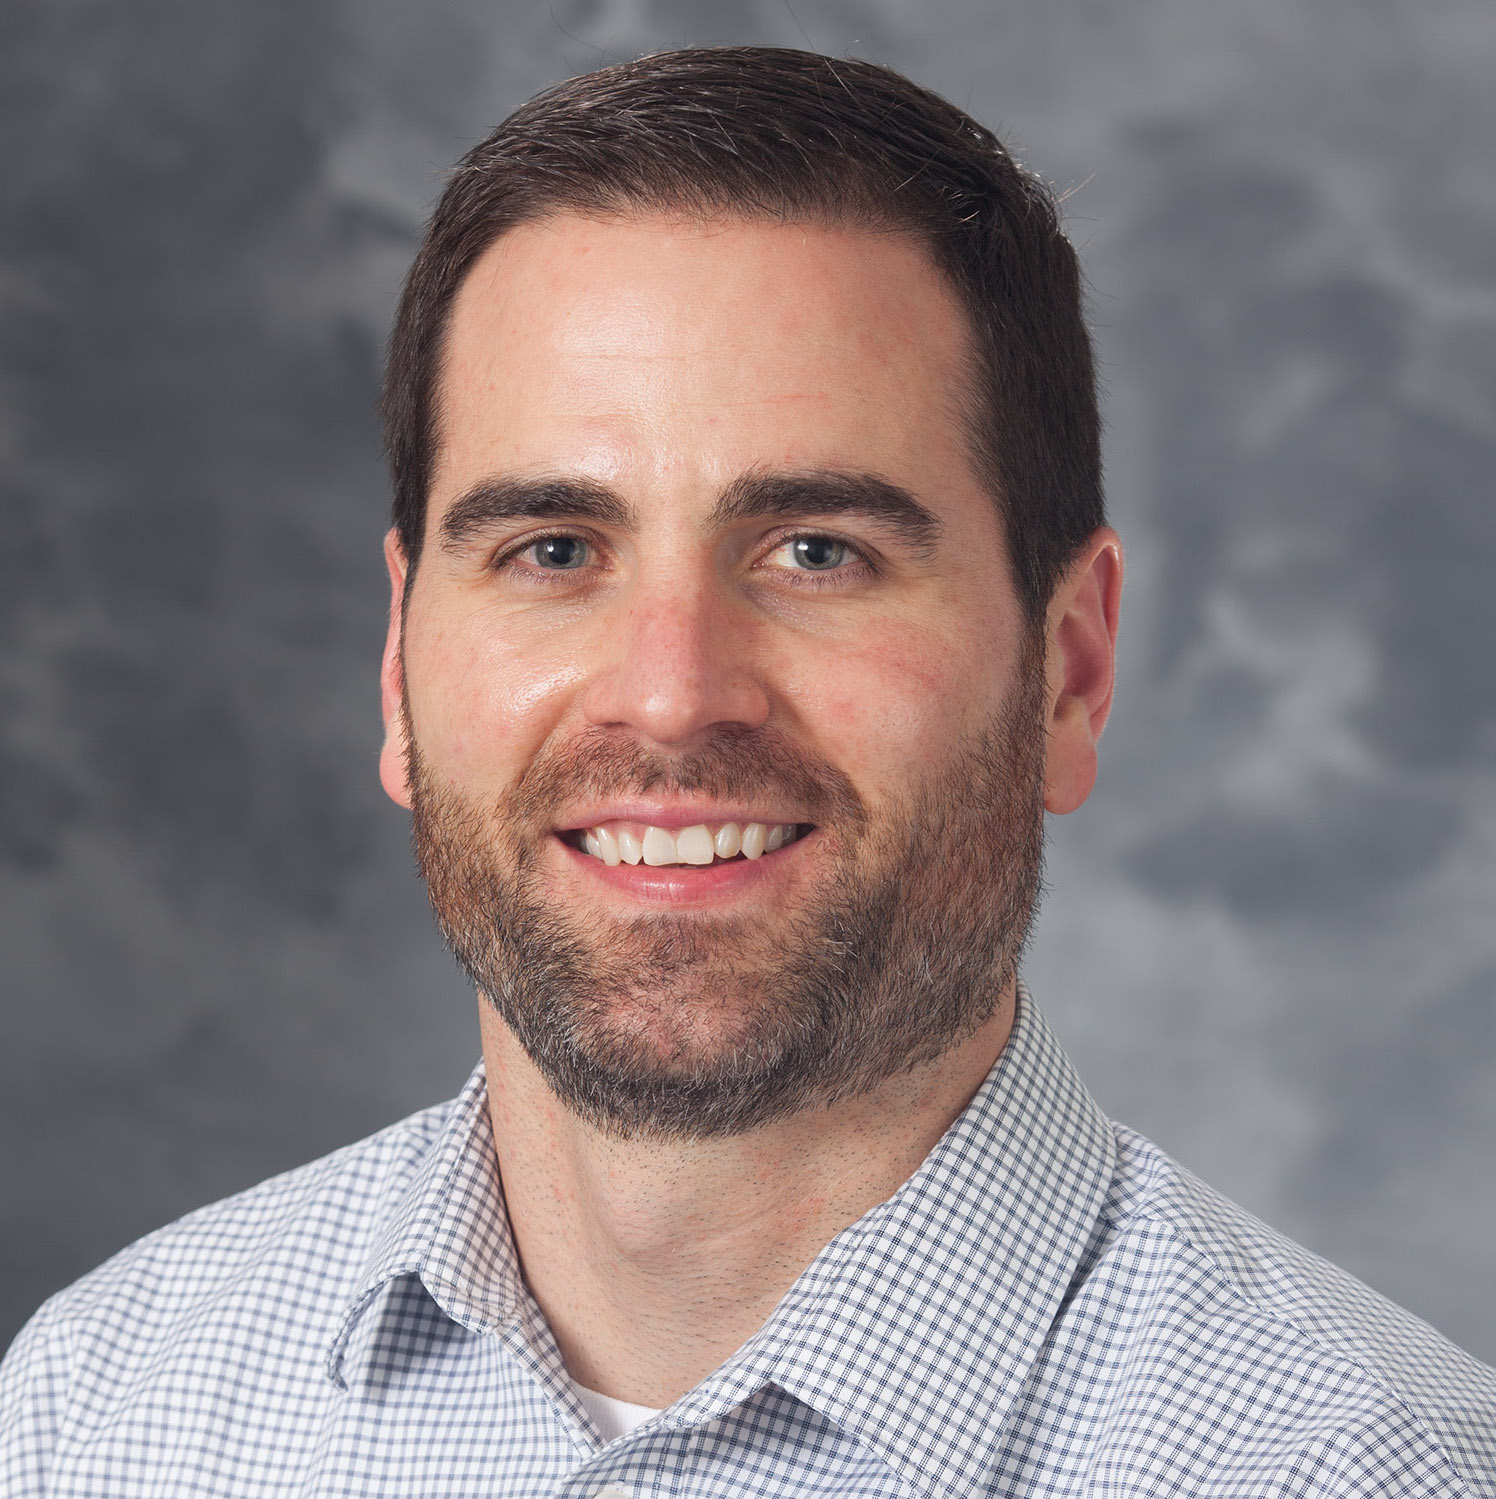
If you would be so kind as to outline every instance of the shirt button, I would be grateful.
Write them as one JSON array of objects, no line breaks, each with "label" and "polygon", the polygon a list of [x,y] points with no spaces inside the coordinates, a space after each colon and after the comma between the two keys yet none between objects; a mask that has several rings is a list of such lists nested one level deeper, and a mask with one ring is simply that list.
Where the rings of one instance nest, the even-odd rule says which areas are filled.
[{"label": "shirt button", "polygon": [[592,1499],[634,1499],[632,1492],[623,1486],[613,1483],[609,1483],[595,1493]]}]

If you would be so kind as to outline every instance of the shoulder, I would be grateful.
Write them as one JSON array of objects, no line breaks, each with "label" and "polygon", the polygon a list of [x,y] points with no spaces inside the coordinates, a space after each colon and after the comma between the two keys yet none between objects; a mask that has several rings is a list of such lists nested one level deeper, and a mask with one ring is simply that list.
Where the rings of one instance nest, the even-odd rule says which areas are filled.
[{"label": "shoulder", "polygon": [[198,1210],[136,1241],[47,1303],[48,1314],[75,1322],[105,1316],[115,1328],[122,1322],[169,1321],[246,1280],[299,1279],[311,1272],[329,1289],[357,1276],[365,1256],[440,1132],[453,1106],[450,1102],[425,1109],[369,1137]]},{"label": "shoulder", "polygon": [[355,1144],[198,1210],[138,1240],[47,1302],[24,1328],[0,1366],[0,1475],[26,1471],[27,1450],[48,1451],[63,1426],[106,1411],[146,1378],[222,1354],[244,1369],[258,1362],[311,1371],[382,1232],[452,1113],[452,1102],[422,1111]]},{"label": "shoulder", "polygon": [[1118,1162],[1102,1246],[1089,1277],[1102,1276],[1129,1310],[1130,1393],[1211,1410],[1200,1428],[1214,1424],[1222,1440],[1259,1449],[1266,1462],[1297,1468],[1300,1483],[1281,1492],[1312,1494],[1496,1494],[1496,1374],[1419,1319],[1265,1224],[1200,1181],[1141,1136],[1117,1126]]}]

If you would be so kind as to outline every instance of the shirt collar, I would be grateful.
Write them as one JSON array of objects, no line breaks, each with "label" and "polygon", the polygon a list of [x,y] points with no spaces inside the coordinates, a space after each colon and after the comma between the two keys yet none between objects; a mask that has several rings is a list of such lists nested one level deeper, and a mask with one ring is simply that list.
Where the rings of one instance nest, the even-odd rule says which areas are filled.
[{"label": "shirt collar", "polygon": [[1021,982],[1014,1028],[998,1062],[964,1112],[901,1190],[832,1240],[786,1295],[761,1332],[731,1361],[677,1406],[699,1419],[719,1412],[718,1380],[738,1399],[770,1380],[850,1431],[919,1491],[952,1499],[978,1489],[1004,1439],[1004,1421],[1037,1359],[1091,1243],[1114,1174],[1117,1146],[1108,1121],[1091,1099]]},{"label": "shirt collar", "polygon": [[524,1288],[504,1202],[487,1103],[485,1068],[480,1062],[450,1107],[445,1121],[385,1222],[362,1269],[327,1354],[327,1372],[337,1385],[345,1385],[344,1362],[354,1330],[385,1286],[400,1277],[417,1276],[444,1313],[454,1321],[475,1331],[497,1331],[516,1320],[532,1302]]},{"label": "shirt collar", "polygon": [[[1088,1246],[1113,1175],[1116,1153],[1113,1134],[1020,982],[1014,1028],[1000,1058],[970,1104],[903,1188],[833,1239],[792,1287],[764,1327],[722,1368],[675,1404],[671,1425],[709,1419],[772,1382],[845,1427],[919,1490],[951,1499],[976,1488],[1002,1440],[1003,1421],[1038,1356]],[[560,1374],[550,1334],[522,1281],[503,1202],[480,1063],[459,1097],[371,1253],[329,1352],[328,1372],[339,1384],[350,1333],[381,1287],[398,1276],[416,1275],[449,1318],[476,1331],[521,1333],[535,1364]]]}]

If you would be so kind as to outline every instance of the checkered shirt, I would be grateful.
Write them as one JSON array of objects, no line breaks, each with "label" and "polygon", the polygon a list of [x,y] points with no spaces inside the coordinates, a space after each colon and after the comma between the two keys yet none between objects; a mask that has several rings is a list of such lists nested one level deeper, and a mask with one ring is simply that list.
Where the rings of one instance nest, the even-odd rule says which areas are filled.
[{"label": "checkered shirt", "polygon": [[772,1496],[951,1499],[961,1496],[1496,1496],[1496,1375],[1358,1283],[1266,1228],[1097,1110],[1025,993],[1013,1036],[990,1078],[911,1180],[825,1247],[758,1332],[714,1373],[642,1428],[604,1445],[569,1383],[553,1337],[521,1278],[501,1197],[481,1067],[457,1099],[146,1237],[45,1305],[0,1367],[0,1492],[9,1499],[43,1495],[154,1499],[176,1496],[556,1496],[560,1499],[768,1499]]}]

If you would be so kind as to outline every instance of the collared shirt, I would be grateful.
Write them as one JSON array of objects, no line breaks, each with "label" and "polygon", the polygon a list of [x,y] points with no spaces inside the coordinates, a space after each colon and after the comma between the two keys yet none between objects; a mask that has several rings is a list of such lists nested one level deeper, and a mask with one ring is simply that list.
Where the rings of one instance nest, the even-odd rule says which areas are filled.
[{"label": "collared shirt", "polygon": [[502,1201],[481,1067],[455,1101],[143,1238],[45,1306],[22,1333],[0,1372],[0,1490],[4,1495],[133,1496],[562,1496],[566,1499],[764,1499],[768,1496],[952,1499],[962,1496],[1496,1496],[1496,1375],[1352,1279],[1261,1225],[1097,1110],[1025,993],[1013,1034],[991,1076],[916,1173],[896,1194],[834,1238],[795,1283],[761,1330],[710,1376],[641,1428],[604,1445],[570,1383],[550,1330],[522,1280]]}]

